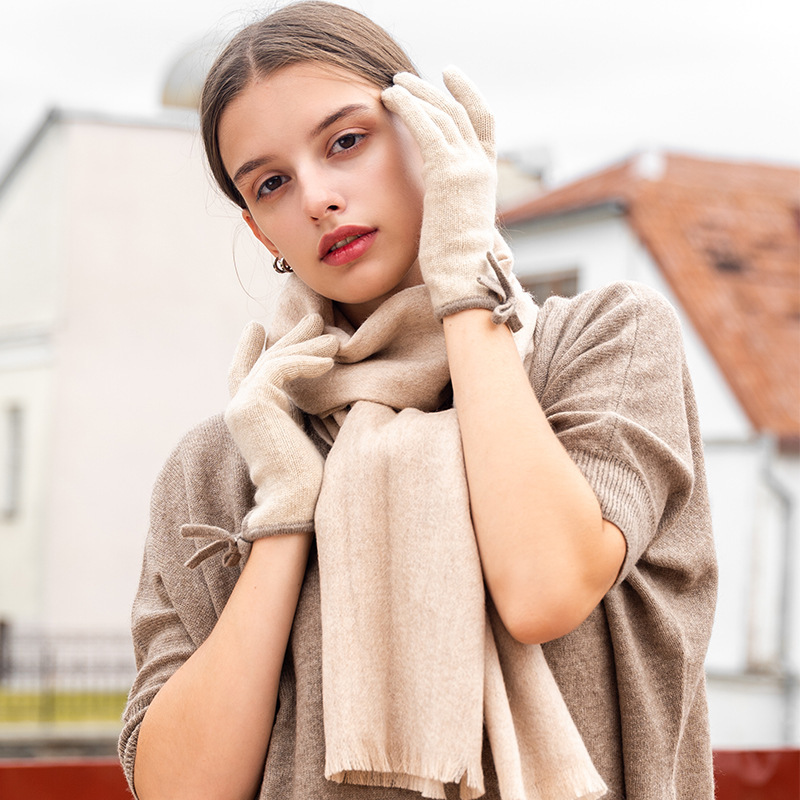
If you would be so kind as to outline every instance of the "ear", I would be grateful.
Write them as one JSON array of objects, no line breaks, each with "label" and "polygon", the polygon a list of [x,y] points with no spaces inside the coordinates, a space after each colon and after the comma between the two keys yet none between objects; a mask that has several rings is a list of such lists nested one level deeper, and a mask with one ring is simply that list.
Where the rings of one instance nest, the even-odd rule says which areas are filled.
[{"label": "ear", "polygon": [[269,251],[276,259],[280,256],[280,252],[270,239],[268,239],[258,226],[248,209],[242,209],[242,218],[251,230],[253,234]]}]

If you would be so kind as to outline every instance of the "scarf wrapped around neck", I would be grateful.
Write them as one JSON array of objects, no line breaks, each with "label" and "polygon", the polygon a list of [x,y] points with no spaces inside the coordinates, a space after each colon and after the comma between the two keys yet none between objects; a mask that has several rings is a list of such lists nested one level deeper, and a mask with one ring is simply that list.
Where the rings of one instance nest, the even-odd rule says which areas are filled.
[{"label": "scarf wrapped around neck", "polygon": [[[460,783],[460,798],[468,800],[485,794],[481,757],[485,725],[503,800],[600,798],[606,787],[593,766],[538,645],[522,645],[509,636],[485,592],[476,540],[472,527],[457,412],[451,405],[448,367],[442,325],[435,320],[425,286],[409,288],[389,298],[355,331],[330,302],[290,275],[270,332],[268,346],[294,327],[306,314],[317,313],[341,343],[334,368],[321,378],[295,380],[288,389],[293,402],[310,417],[316,432],[331,445],[315,516],[321,592],[323,699],[327,778],[335,782],[407,788],[430,798],[445,798],[444,783]],[[522,359],[531,361],[536,307],[512,277],[521,301],[518,306],[523,327],[514,337]]]}]

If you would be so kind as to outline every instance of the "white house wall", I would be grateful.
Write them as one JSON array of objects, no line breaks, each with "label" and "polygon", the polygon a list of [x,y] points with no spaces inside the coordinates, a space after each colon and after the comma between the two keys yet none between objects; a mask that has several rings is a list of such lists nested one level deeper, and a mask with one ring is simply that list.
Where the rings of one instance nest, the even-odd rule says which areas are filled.
[{"label": "white house wall", "polygon": [[22,409],[22,452],[18,511],[12,516],[0,518],[0,618],[25,625],[37,622],[43,611],[43,573],[34,566],[42,563],[45,544],[41,533],[47,520],[47,506],[40,501],[47,494],[51,405],[51,372],[48,354],[42,345],[27,347],[28,362],[22,365],[19,358],[10,359],[0,346],[0,420],[12,408]]},{"label": "white house wall", "polygon": [[66,170],[64,130],[56,124],[47,127],[34,152],[23,160],[20,171],[0,189],[0,337],[50,331],[58,312],[63,250],[64,217],[66,211],[64,194]]},{"label": "white house wall", "polygon": [[[790,561],[787,570],[790,611],[786,621],[787,635],[787,656],[796,676],[800,673],[800,602],[800,532],[800,458],[795,455],[784,455],[776,458],[774,462],[774,474],[776,479],[794,499],[794,504],[791,510],[791,529],[792,543],[790,547]],[[800,707],[798,707],[796,721],[798,735],[800,739]]]},{"label": "white house wall", "polygon": [[[20,491],[18,507],[12,515],[0,514],[0,618],[25,624],[37,621],[42,615],[44,576],[40,566],[46,545],[42,533],[47,522],[49,509],[45,500],[49,489],[50,437],[53,400],[51,378],[53,359],[52,334],[58,313],[63,261],[65,142],[61,128],[46,125],[33,153],[22,159],[19,170],[0,186],[0,424],[4,425],[10,409],[18,409],[21,416],[21,456],[18,476]],[[0,449],[3,484],[10,480],[9,442],[4,440]]]},{"label": "white house wall", "polygon": [[722,675],[709,677],[707,688],[710,711],[710,724],[712,745],[719,749],[751,749],[778,748],[791,743],[784,739],[784,723],[786,708],[786,698],[778,682],[766,676],[752,675]]},{"label": "white house wall", "polygon": [[[38,414],[32,440],[48,442],[49,453],[38,480],[25,484],[38,513],[36,557],[17,559],[0,537],[0,561],[17,564],[31,586],[42,587],[38,600],[33,589],[18,596],[12,621],[32,621],[52,630],[128,630],[131,602],[139,575],[151,489],[160,467],[182,434],[198,421],[225,408],[227,368],[243,325],[252,317],[268,321],[279,281],[234,208],[211,188],[195,133],[183,129],[71,118],[57,122],[50,137],[62,147],[55,160],[47,139],[33,151],[17,175],[21,212],[0,205],[0,235],[12,269],[3,264],[3,311],[22,321],[34,320],[51,347],[51,361],[35,392],[40,401],[52,386],[48,414]],[[43,198],[58,198],[49,215],[63,218],[63,224],[22,224]],[[0,391],[25,393],[28,380],[20,372],[4,374]],[[34,253],[56,254],[49,261]],[[39,310],[24,316],[19,309]]]},{"label": "white house wall", "polygon": [[95,629],[126,628],[130,605],[139,572],[152,483],[171,449],[190,426],[224,409],[227,398],[227,369],[243,325],[253,316],[265,318],[265,306],[250,300],[237,279],[233,255],[251,291],[275,293],[275,282],[253,280],[270,267],[250,243],[250,233],[236,245],[241,216],[211,189],[197,139],[189,131],[77,122],[69,126],[69,234],[67,243],[68,289],[58,340],[53,472],[70,480],[54,480],[49,535],[45,616],[48,626]]}]

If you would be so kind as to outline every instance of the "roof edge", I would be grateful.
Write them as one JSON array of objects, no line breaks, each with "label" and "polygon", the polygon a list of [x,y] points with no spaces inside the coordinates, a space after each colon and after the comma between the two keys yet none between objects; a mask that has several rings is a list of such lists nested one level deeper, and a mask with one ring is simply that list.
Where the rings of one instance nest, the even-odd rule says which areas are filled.
[{"label": "roof edge", "polygon": [[0,178],[0,200],[3,196],[7,188],[12,182],[52,126],[63,119],[62,111],[57,108],[51,108],[33,132],[12,157],[7,168]]},{"label": "roof edge", "polygon": [[588,203],[566,207],[555,211],[549,212],[533,217],[519,216],[513,213],[505,214],[501,213],[497,218],[502,229],[507,229],[511,226],[526,226],[534,227],[542,224],[546,224],[560,218],[577,216],[589,213],[607,211],[613,215],[625,215],[628,210],[628,202],[622,198],[610,198]]},{"label": "roof edge", "polygon": [[160,108],[157,112],[150,114],[134,114],[96,111],[81,109],[58,109],[57,113],[60,121],[105,125],[186,130],[193,130],[199,125],[199,115],[197,111],[183,108]]},{"label": "roof edge", "polygon": [[82,123],[131,127],[183,130],[191,131],[197,128],[199,118],[198,114],[187,109],[172,111],[163,109],[153,116],[118,115],[110,113],[75,110],[67,110],[53,106],[46,113],[44,117],[11,158],[7,167],[0,177],[0,200],[32,154],[53,126],[59,123]]}]

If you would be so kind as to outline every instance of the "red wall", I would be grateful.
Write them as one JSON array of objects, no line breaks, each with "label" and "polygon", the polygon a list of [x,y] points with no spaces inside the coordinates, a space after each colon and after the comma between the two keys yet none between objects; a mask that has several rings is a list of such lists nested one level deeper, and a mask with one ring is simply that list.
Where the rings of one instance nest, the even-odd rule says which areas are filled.
[{"label": "red wall", "polygon": [[88,760],[69,760],[46,762],[36,760],[18,761],[0,761],[0,799],[5,800],[133,800],[119,763],[115,758]]},{"label": "red wall", "polygon": [[752,750],[744,751],[720,750],[714,752],[714,764],[717,800],[800,800],[800,749],[787,749],[785,750]]},{"label": "red wall", "polygon": [[[5,800],[133,800],[116,758],[91,760],[35,761],[0,761],[0,799]],[[764,751],[715,751],[714,758],[717,800],[800,800],[800,749]]]}]

